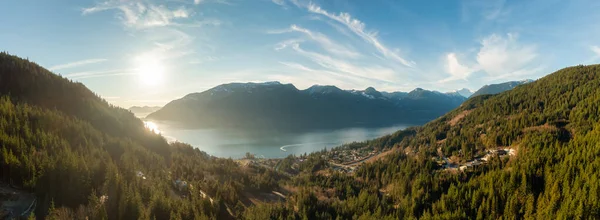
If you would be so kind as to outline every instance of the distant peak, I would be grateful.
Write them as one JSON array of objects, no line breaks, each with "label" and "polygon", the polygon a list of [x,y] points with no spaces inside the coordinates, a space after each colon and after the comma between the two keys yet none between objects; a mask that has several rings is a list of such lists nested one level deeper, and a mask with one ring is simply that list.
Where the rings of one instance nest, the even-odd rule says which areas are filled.
[{"label": "distant peak", "polygon": [[376,89],[372,87],[369,87],[365,89],[365,92],[377,92],[377,90]]},{"label": "distant peak", "polygon": [[523,84],[534,82],[534,80],[530,79],[526,79],[519,81]]},{"label": "distant peak", "polygon": [[342,91],[342,90],[335,86],[331,85],[314,85],[305,90],[307,91],[311,94],[321,93],[322,94],[335,92]]},{"label": "distant peak", "polygon": [[466,88],[461,88],[463,89],[454,90],[454,92],[470,92],[472,91]]},{"label": "distant peak", "polygon": [[231,86],[248,85],[283,85],[278,81],[270,81],[266,82],[236,82],[219,85],[222,86]]},{"label": "distant peak", "polygon": [[258,83],[256,84],[269,85],[280,85],[282,84],[278,81],[267,81],[269,82]]},{"label": "distant peak", "polygon": [[462,88],[462,89],[451,91],[453,92],[451,92],[447,94],[451,94],[451,93],[466,97],[466,98],[470,97],[473,93],[472,91],[466,88]]}]

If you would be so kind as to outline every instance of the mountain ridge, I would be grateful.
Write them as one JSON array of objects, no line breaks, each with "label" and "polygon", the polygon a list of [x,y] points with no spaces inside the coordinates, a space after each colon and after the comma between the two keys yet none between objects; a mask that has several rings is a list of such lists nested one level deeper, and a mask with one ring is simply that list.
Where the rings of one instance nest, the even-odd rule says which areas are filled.
[{"label": "mountain ridge", "polygon": [[202,92],[191,93],[180,99],[172,101],[159,110],[151,114],[147,118],[153,120],[164,120],[187,123],[183,126],[202,127],[233,127],[256,128],[287,128],[298,127],[303,129],[326,128],[336,128],[358,126],[374,126],[389,125],[397,123],[423,123],[439,116],[449,110],[461,104],[466,98],[421,89],[419,93],[392,93],[380,92],[370,86],[364,90],[343,90],[333,85],[315,85],[303,90],[299,90],[292,84],[282,84],[278,82],[268,82],[266,83],[230,83],[220,85]]},{"label": "mountain ridge", "polygon": [[528,79],[524,79],[526,80],[515,81],[511,81],[502,83],[485,85],[478,90],[473,93],[470,97],[473,97],[481,95],[496,94],[506,91],[510,90],[518,86],[534,82],[534,80]]}]

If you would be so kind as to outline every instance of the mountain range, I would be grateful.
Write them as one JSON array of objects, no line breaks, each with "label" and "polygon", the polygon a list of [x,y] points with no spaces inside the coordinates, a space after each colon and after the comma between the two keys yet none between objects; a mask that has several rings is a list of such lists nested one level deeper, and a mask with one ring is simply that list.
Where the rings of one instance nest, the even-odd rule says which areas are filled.
[{"label": "mountain range", "polygon": [[435,118],[460,105],[466,98],[456,94],[447,94],[418,88],[408,93],[400,92],[389,93],[378,91],[371,87],[364,90],[343,90],[333,86],[326,86],[316,85],[301,91],[291,84],[282,84],[278,82],[267,82],[265,83],[237,83],[223,84],[203,92],[189,94],[180,99],[172,101],[159,110],[150,114],[147,118],[153,120],[161,120],[178,122],[187,127],[216,127],[282,129],[306,129],[335,128],[359,126],[377,126],[403,123],[408,124],[421,124]]},{"label": "mountain range", "polygon": [[147,118],[153,120],[177,122],[180,126],[198,128],[248,128],[271,129],[307,129],[336,128],[360,126],[381,126],[397,124],[408,124],[419,125],[436,118],[457,107],[469,97],[485,94],[494,94],[509,90],[530,80],[488,85],[473,93],[466,88],[452,92],[444,93],[417,88],[409,92],[381,92],[371,87],[361,90],[343,90],[337,87],[329,85],[315,85],[301,91],[291,84],[282,84],[278,82],[252,83],[237,83],[223,84],[203,92],[189,94],[180,99],[172,101],[160,109],[148,114]]}]

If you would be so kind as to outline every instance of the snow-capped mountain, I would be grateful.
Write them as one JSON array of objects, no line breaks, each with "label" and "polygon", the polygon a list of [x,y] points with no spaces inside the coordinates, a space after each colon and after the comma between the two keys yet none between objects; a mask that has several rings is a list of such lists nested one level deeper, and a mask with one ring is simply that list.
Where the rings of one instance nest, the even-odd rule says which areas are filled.
[{"label": "snow-capped mountain", "polygon": [[380,92],[371,86],[363,90],[343,90],[337,87],[328,85],[315,85],[301,91],[291,84],[282,84],[278,82],[267,83],[232,83],[220,85],[203,92],[189,94],[182,98],[171,102],[161,109],[149,115],[149,119],[176,121],[191,127],[202,127],[291,128],[337,128],[353,126],[375,126],[400,123],[419,124],[433,119],[460,105],[466,98],[459,96],[421,89],[416,89],[410,93],[400,92]]}]

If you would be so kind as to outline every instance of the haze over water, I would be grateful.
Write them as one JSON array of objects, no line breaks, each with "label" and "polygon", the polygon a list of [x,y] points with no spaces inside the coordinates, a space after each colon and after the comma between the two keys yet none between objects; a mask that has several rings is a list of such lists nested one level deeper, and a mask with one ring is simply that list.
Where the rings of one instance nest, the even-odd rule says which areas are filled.
[{"label": "haze over water", "polygon": [[146,125],[152,130],[158,131],[170,141],[176,140],[182,142],[187,143],[213,156],[222,157],[240,158],[244,156],[247,151],[259,157],[272,158],[282,158],[292,154],[297,155],[319,151],[325,148],[329,149],[347,143],[368,140],[383,136],[408,127],[408,125],[398,125],[385,127],[371,128],[353,128],[333,129],[297,132],[260,131],[225,129],[182,129],[163,123],[146,121]]}]

